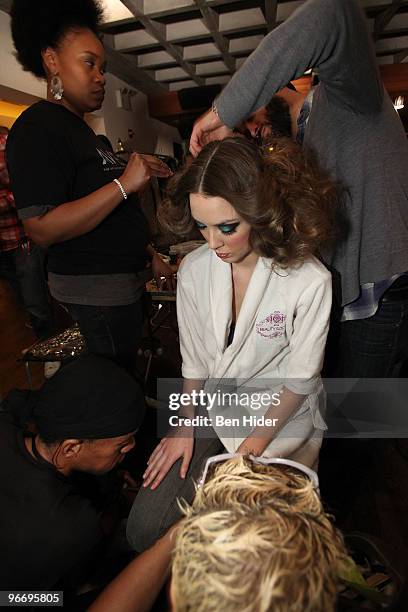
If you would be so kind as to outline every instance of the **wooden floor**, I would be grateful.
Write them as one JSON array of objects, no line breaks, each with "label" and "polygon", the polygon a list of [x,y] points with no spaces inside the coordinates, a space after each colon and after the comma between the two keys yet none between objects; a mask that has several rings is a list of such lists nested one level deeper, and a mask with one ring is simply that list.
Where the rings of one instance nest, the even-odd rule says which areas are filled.
[{"label": "wooden floor", "polygon": [[[17,387],[22,388],[28,388],[28,384],[24,364],[20,361],[22,350],[34,343],[36,339],[32,330],[26,326],[28,319],[24,310],[20,304],[16,300],[13,292],[5,280],[0,279],[0,396],[4,397],[10,389]],[[32,364],[31,369],[34,388],[40,386],[44,379],[43,374],[43,364]]]}]

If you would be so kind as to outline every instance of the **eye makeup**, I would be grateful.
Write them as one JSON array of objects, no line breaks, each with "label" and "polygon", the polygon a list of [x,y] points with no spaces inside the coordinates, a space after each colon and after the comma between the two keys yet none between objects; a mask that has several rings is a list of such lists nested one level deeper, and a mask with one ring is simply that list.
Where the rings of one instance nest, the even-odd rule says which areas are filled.
[{"label": "eye makeup", "polygon": [[[228,235],[233,234],[236,230],[240,223],[238,220],[237,222],[229,223],[223,223],[216,225],[223,234]],[[196,227],[200,230],[204,230],[207,226],[199,221],[195,221]]]},{"label": "eye makeup", "polygon": [[234,223],[226,224],[222,224],[218,225],[218,227],[223,234],[229,235],[235,233],[236,230],[240,223],[241,222],[236,222]]}]

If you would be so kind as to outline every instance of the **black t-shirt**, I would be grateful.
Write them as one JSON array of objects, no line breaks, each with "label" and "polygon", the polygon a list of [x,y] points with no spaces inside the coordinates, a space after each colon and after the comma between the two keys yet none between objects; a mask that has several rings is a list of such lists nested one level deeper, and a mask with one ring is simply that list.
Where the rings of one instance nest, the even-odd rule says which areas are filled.
[{"label": "black t-shirt", "polygon": [[[58,205],[85,197],[115,179],[120,177],[126,164],[118,156],[103,150],[92,129],[80,118],[62,106],[46,101],[42,101],[33,105],[22,114],[13,125],[8,138],[6,153],[12,188],[20,217],[25,219],[41,215]],[[122,202],[93,230],[79,237],[52,245],[49,249],[49,271],[64,275],[108,274],[137,272],[146,266],[146,247],[148,243],[148,226],[135,193]]]},{"label": "black t-shirt", "polygon": [[99,513],[89,500],[82,495],[70,479],[62,475],[50,464],[43,460],[36,460],[28,451],[24,443],[23,431],[12,423],[10,417],[2,413],[0,417],[0,513],[1,517],[0,540],[0,589],[33,590],[55,588],[69,588],[81,573],[80,568],[89,570],[90,563],[94,558],[103,537],[99,524]]}]

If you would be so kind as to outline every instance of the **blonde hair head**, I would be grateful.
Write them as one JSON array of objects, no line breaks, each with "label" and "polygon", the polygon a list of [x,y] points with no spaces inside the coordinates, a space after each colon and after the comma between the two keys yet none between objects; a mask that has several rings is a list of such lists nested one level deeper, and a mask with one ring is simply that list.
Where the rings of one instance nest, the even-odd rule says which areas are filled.
[{"label": "blonde hair head", "polygon": [[213,478],[198,491],[192,506],[182,504],[186,518],[177,534],[172,569],[172,594],[174,609],[178,612],[268,612],[329,612],[334,609],[337,592],[337,579],[338,569],[346,554],[341,536],[325,513],[318,495],[309,479],[294,469],[278,466],[264,466],[254,463],[248,458],[243,457],[218,464]]}]

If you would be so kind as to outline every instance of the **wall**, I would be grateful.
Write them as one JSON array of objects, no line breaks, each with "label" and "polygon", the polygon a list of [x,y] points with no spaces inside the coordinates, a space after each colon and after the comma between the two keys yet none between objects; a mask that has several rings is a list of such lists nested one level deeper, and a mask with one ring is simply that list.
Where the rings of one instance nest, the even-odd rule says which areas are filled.
[{"label": "wall", "polygon": [[4,12],[0,10],[0,39],[1,43],[0,52],[0,84],[39,97],[45,97],[46,93],[45,81],[41,81],[30,74],[23,71],[14,56],[14,49],[10,31],[10,17]]},{"label": "wall", "polygon": [[0,125],[10,128],[19,115],[26,110],[27,106],[23,105],[12,104],[0,100]]},{"label": "wall", "polygon": [[123,142],[128,141],[128,130],[132,129],[135,133],[130,142],[132,149],[145,153],[151,153],[155,152],[169,155],[173,155],[173,141],[181,142],[178,131],[174,128],[159,121],[150,118],[148,111],[147,96],[141,92],[133,90],[133,94],[130,98],[132,111],[117,107],[116,92],[122,89],[129,89],[129,85],[112,75],[107,73],[107,83],[105,100],[102,110],[105,122],[106,134],[115,148],[119,137]]}]

